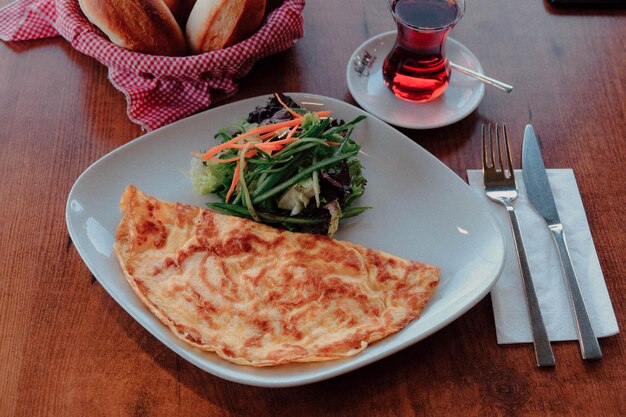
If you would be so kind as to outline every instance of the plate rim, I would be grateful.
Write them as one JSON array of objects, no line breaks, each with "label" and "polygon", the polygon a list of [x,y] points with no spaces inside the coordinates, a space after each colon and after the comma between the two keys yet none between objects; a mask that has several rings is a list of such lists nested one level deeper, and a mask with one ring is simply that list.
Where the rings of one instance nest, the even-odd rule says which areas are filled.
[{"label": "plate rim", "polygon": [[[350,93],[352,97],[359,105],[362,109],[375,116],[387,123],[397,127],[418,130],[436,129],[454,124],[465,118],[478,108],[484,97],[485,93],[485,85],[482,83],[477,84],[478,95],[475,105],[469,106],[464,111],[445,121],[437,123],[425,124],[407,123],[399,122],[391,118],[382,116],[360,98],[359,94],[355,94],[356,89],[351,81],[351,75],[354,70],[353,63],[359,52],[363,50],[365,46],[375,42],[380,39],[397,35],[396,29],[390,31],[381,33],[366,40],[357,47],[351,55],[346,68],[346,82]],[[451,43],[465,52],[475,61],[477,66],[476,71],[484,75],[484,70],[480,62],[471,50],[459,41],[449,35],[446,41]],[[420,104],[415,103],[416,106],[423,105],[428,105],[428,103]],[[397,99],[400,104],[405,102]]]},{"label": "plate rim", "polygon": [[[181,347],[177,344],[172,345],[166,338],[166,334],[151,324],[140,319],[135,313],[136,308],[114,289],[89,260],[90,258],[74,227],[71,216],[71,204],[74,196],[84,180],[90,173],[109,158],[131,147],[150,139],[153,135],[166,130],[175,129],[178,125],[186,123],[191,119],[204,117],[218,108],[239,106],[246,101],[253,102],[266,98],[271,94],[265,94],[240,100],[209,109],[137,137],[105,154],[92,163],[77,177],[68,194],[65,217],[67,228],[73,243],[83,262],[94,276],[116,303],[140,325],[168,348],[192,364],[206,372],[226,380],[252,386],[274,388],[299,386],[326,380],[355,370],[373,363],[398,352],[430,336],[456,320],[472,308],[484,298],[494,286],[503,269],[505,260],[505,241],[501,230],[492,214],[486,210],[484,214],[493,227],[500,242],[499,248],[502,252],[493,276],[487,285],[478,293],[473,294],[470,301],[461,309],[441,320],[438,324],[427,329],[416,337],[394,345],[369,360],[358,360],[359,354],[346,360],[358,359],[347,365],[339,368],[331,368],[320,373],[305,376],[294,381],[294,378],[276,379],[265,376],[233,374],[214,368],[209,369],[193,355],[194,349],[190,346]],[[365,110],[339,99],[311,93],[295,92],[285,92],[295,98],[311,97],[346,106],[394,129],[399,138],[419,148],[430,159],[452,174],[450,177],[469,189],[469,185],[445,164],[420,145],[401,132]]]}]

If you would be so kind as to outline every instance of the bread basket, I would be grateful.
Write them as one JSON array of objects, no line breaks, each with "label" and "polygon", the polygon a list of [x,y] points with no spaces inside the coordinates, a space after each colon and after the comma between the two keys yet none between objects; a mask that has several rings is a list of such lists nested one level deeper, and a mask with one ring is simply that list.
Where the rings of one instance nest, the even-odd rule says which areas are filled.
[{"label": "bread basket", "polygon": [[77,50],[97,60],[108,68],[108,77],[112,84],[126,96],[128,117],[134,122],[139,124],[146,130],[152,130],[205,109],[235,92],[238,80],[249,72],[258,60],[291,47],[294,41],[303,36],[303,21],[302,12],[306,0],[284,0],[280,6],[267,15],[262,27],[250,37],[230,47],[202,54],[180,57],[150,55],[130,51],[115,45],[82,14],[77,0],[17,0],[0,10],[0,39],[7,41],[29,40],[61,35]]}]

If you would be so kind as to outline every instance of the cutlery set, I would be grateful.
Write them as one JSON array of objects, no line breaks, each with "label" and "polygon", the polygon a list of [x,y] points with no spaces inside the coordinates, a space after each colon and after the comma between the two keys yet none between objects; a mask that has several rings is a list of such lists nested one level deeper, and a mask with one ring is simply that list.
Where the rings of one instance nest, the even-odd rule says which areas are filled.
[{"label": "cutlery set", "polygon": [[[542,316],[525,250],[518,220],[513,204],[518,195],[506,125],[488,125],[482,127],[482,161],[485,192],[488,198],[505,206],[509,217],[530,320],[537,366],[555,366],[555,360]],[[532,207],[546,222],[557,248],[575,322],[577,334],[583,359],[590,360],[602,358],[602,353],[596,336],[593,330],[567,245],[563,226],[560,220],[535,133],[532,125],[526,125],[522,150],[522,174],[528,197]]]}]

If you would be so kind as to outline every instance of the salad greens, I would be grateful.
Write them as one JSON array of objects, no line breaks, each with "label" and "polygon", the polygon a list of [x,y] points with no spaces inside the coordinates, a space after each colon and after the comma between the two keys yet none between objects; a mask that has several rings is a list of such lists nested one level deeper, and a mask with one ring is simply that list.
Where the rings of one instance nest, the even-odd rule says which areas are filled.
[{"label": "salad greens", "polygon": [[289,230],[331,235],[336,232],[340,219],[356,216],[369,208],[351,206],[364,193],[366,182],[359,157],[360,145],[351,138],[353,128],[366,117],[360,116],[349,122],[333,119],[328,111],[312,112],[301,107],[288,96],[276,94],[270,98],[265,106],[259,106],[240,124],[223,128],[214,135],[221,143],[201,154],[196,154],[191,161],[190,179],[195,190],[200,194],[214,194],[220,197],[222,202],[207,203],[209,209],[225,214],[248,218]]}]

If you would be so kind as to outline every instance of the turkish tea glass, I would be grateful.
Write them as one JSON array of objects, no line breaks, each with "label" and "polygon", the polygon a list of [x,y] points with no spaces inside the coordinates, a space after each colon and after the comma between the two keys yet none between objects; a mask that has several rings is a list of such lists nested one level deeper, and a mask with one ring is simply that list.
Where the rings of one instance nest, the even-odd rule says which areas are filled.
[{"label": "turkish tea glass", "polygon": [[390,9],[397,26],[397,35],[394,46],[385,59],[383,65],[383,76],[385,84],[397,97],[406,100],[420,103],[432,101],[443,94],[448,85],[451,69],[445,53],[445,43],[450,30],[457,24],[464,14],[465,8],[465,0],[388,0]]}]

